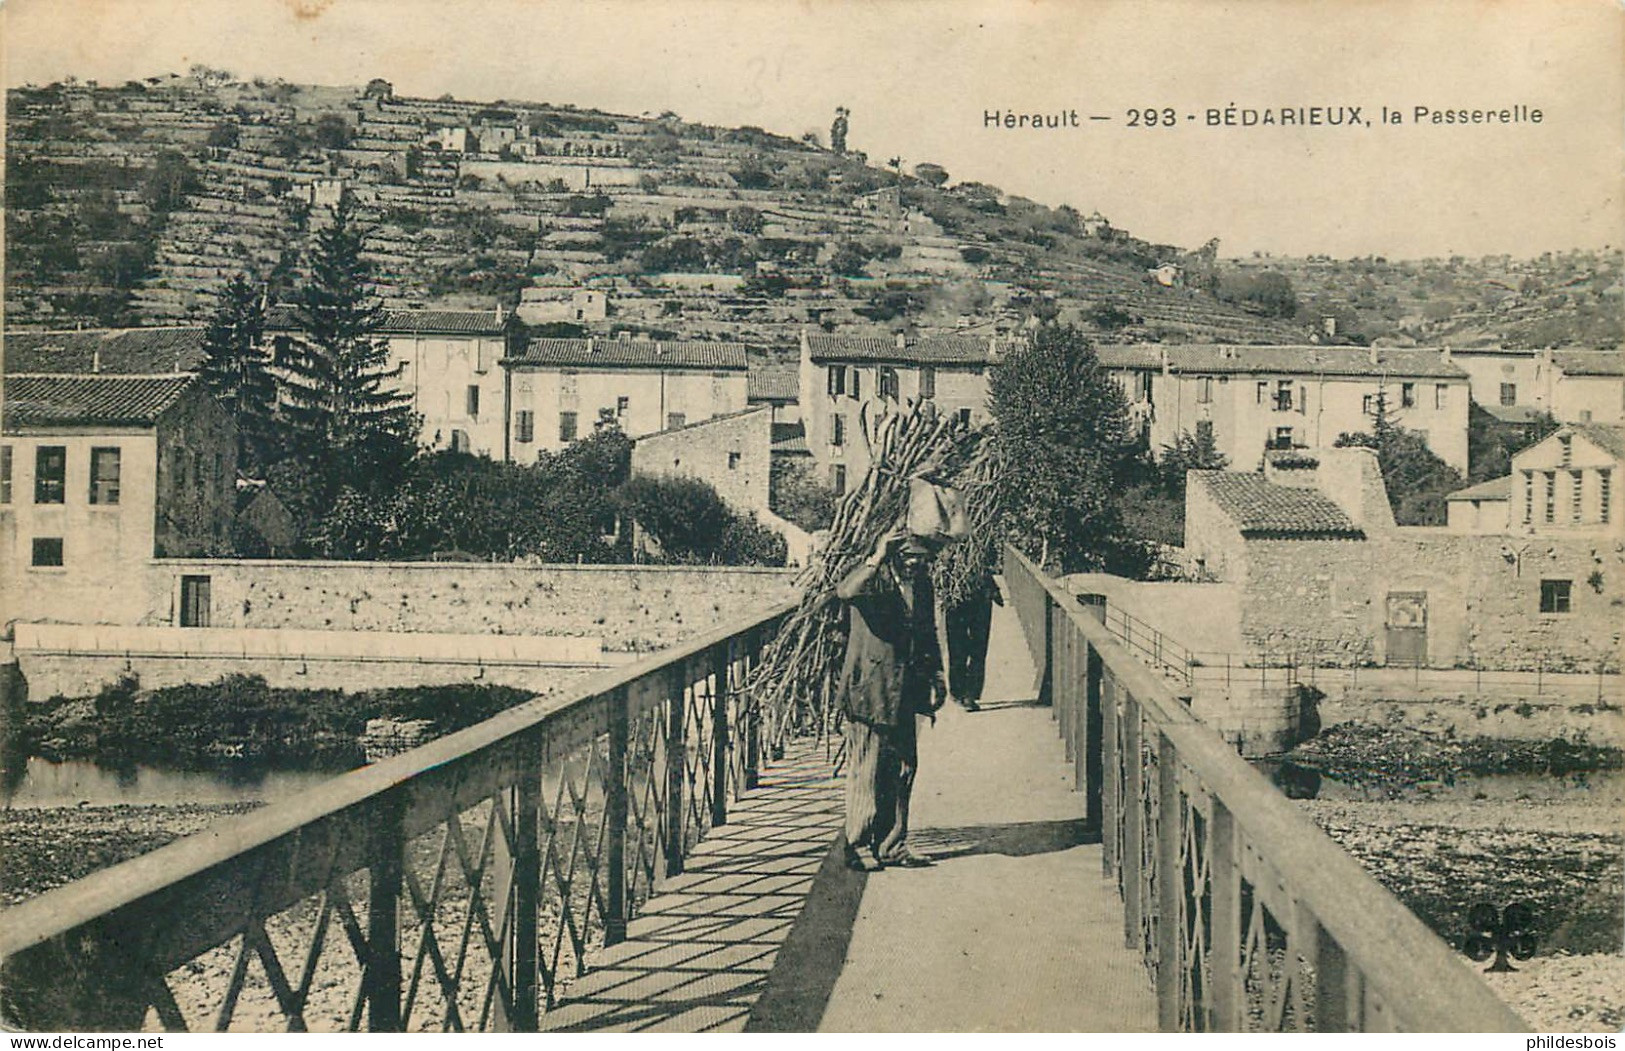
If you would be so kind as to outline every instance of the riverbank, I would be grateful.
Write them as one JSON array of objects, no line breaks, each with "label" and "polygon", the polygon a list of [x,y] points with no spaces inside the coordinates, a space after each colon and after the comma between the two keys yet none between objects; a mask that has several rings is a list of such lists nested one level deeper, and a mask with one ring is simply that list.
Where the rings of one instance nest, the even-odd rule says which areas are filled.
[{"label": "riverbank", "polygon": [[7,907],[205,829],[212,823],[258,809],[259,803],[185,804],[158,806],[133,806],[129,805],[11,809],[0,811],[0,906]]}]

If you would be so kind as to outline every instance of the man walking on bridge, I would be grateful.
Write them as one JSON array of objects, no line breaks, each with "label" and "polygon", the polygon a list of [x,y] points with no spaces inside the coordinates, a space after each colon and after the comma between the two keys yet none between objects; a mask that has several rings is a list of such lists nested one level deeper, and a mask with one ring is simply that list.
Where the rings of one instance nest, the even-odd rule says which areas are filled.
[{"label": "man walking on bridge", "polygon": [[874,872],[886,866],[923,867],[932,862],[910,851],[906,842],[911,794],[917,768],[916,716],[933,714],[946,690],[934,619],[934,598],[927,566],[933,547],[900,529],[881,538],[872,554],[844,578],[835,591],[848,608],[848,644],[837,696],[847,721],[846,866]]}]

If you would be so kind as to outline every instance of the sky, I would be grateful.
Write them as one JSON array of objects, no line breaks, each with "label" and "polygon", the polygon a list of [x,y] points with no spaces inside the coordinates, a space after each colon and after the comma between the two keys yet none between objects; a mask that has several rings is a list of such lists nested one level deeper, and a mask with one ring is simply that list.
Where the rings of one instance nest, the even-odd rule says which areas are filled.
[{"label": "sky", "polygon": [[[240,75],[357,86],[383,76],[402,94],[557,102],[634,114],[672,110],[693,121],[826,136],[837,105],[851,109],[849,144],[877,162],[941,163],[955,180],[977,180],[1052,205],[1067,203],[1151,240],[1193,247],[1217,236],[1223,255],[1520,255],[1625,244],[1622,148],[1625,143],[1625,6],[1606,0],[795,0],[5,0],[0,29],[8,87],[75,76],[112,84],[205,63]],[[1244,126],[1246,111],[1358,106],[1372,126]],[[1437,110],[1540,109],[1541,123],[1416,124],[1416,106]],[[989,128],[986,113],[1069,114],[1076,110],[1080,127]],[[1173,110],[1174,126],[1129,126],[1130,110]],[[1237,124],[1209,126],[1207,112],[1233,106]],[[1384,105],[1405,118],[1398,126],[1378,121]]]}]

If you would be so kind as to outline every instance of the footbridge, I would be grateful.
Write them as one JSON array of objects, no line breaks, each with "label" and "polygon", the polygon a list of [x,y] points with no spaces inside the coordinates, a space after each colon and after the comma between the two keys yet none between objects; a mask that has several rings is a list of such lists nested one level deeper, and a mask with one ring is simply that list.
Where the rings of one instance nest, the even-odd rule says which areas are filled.
[{"label": "footbridge", "polygon": [[857,874],[840,864],[841,784],[830,741],[773,740],[741,687],[787,610],[776,609],[586,682],[567,699],[529,705],[0,912],[0,996],[8,1023],[25,1029],[303,1031],[1321,1030],[1503,1031],[1527,1028],[1453,952],[1190,712],[1171,687],[1067,591],[1014,550],[1007,553],[983,710],[949,710],[922,732],[912,843],[934,866]]}]

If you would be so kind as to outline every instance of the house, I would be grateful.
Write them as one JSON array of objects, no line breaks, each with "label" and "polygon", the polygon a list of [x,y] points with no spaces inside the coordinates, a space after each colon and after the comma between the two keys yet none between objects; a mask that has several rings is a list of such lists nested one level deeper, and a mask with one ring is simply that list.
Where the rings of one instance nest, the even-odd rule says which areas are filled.
[{"label": "house", "polygon": [[1101,346],[1097,351],[1101,364],[1117,379],[1154,455],[1182,435],[1208,436],[1233,467],[1248,468],[1259,464],[1266,449],[1330,447],[1342,433],[1370,432],[1380,406],[1391,421],[1422,434],[1430,448],[1448,464],[1464,472],[1468,465],[1469,374],[1446,351],[1356,347],[1133,344]]},{"label": "house", "polygon": [[776,429],[801,423],[799,370],[793,366],[768,365],[751,368],[747,378],[747,401],[752,405],[762,405],[770,408],[772,422]]},{"label": "house", "polygon": [[1619,479],[1625,471],[1625,426],[1592,423],[1566,424],[1540,442],[1513,455],[1510,475],[1505,481],[1509,490],[1508,531],[1515,534],[1547,537],[1567,535],[1625,537],[1625,508],[1621,502]]},{"label": "house", "polygon": [[521,299],[516,312],[521,319],[529,324],[541,324],[551,322],[568,322],[583,325],[606,321],[609,308],[609,296],[606,291],[594,288],[571,288],[533,287],[522,290]]},{"label": "house", "polygon": [[422,142],[426,147],[444,152],[467,153],[479,152],[479,140],[467,127],[440,127],[425,132]]},{"label": "house", "polygon": [[733,343],[538,338],[501,361],[509,393],[505,453],[513,462],[530,462],[539,452],[554,451],[592,433],[600,420],[611,421],[629,436],[640,437],[746,409],[748,380],[745,345]]},{"label": "house", "polygon": [[1510,350],[1503,347],[1453,350],[1452,358],[1468,372],[1473,401],[1504,422],[1525,423],[1538,414],[1550,414],[1561,422],[1625,423],[1625,355],[1618,351],[1578,350]]},{"label": "house", "polygon": [[[154,557],[218,556],[232,554],[231,530],[236,511],[236,430],[230,419],[194,375],[6,374],[0,409],[0,593],[6,596],[4,619],[138,624],[152,604],[143,589],[131,586]],[[196,589],[207,587],[183,578],[174,597],[183,626],[207,601]]]},{"label": "house", "polygon": [[1503,535],[1509,531],[1509,504],[1511,492],[1511,476],[1502,476],[1450,493],[1447,499],[1447,528],[1453,532]]},{"label": "house", "polygon": [[6,372],[17,374],[131,374],[146,375],[196,372],[204,359],[205,329],[198,325],[125,329],[94,329],[63,331],[6,332],[4,342]]},{"label": "house", "polygon": [[771,415],[766,406],[751,406],[744,409],[649,434],[635,440],[631,458],[631,471],[634,475],[693,478],[709,484],[733,510],[746,515],[761,515],[769,510]]},{"label": "house", "polygon": [[987,420],[988,368],[1014,347],[1013,343],[985,337],[933,336],[910,340],[899,334],[894,339],[817,335],[802,332],[799,373],[800,406],[810,454],[827,473],[830,486],[839,494],[866,474],[871,459],[864,436],[864,421],[890,411],[905,411],[912,404],[929,401],[940,412],[956,415],[973,427]]},{"label": "house", "polygon": [[[448,449],[499,458],[504,450],[505,374],[498,365],[506,350],[508,319],[500,309],[492,311],[468,310],[384,310],[376,336],[387,343],[400,390],[412,396],[412,410],[421,416],[420,443],[432,449]],[[295,310],[277,307],[268,313],[266,332],[273,340],[274,360],[285,361],[302,327]]]},{"label": "house", "polygon": [[[1525,538],[1494,532],[1495,490],[1479,487],[1453,503],[1451,527],[1394,526],[1374,452],[1361,448],[1325,448],[1266,458],[1262,472],[1199,471],[1188,474],[1184,549],[1192,576],[1227,584],[1234,592],[1243,639],[1262,654],[1292,654],[1321,663],[1413,665],[1514,670],[1618,671],[1625,600],[1625,544],[1619,543],[1617,494],[1607,522],[1583,521]],[[1601,448],[1574,432],[1570,461],[1583,471],[1602,471]],[[1456,503],[1471,504],[1476,497],[1484,511],[1484,527],[1470,527]],[[1532,466],[1563,455],[1560,442],[1530,450]],[[1600,503],[1582,501],[1582,517],[1601,518]]]}]

